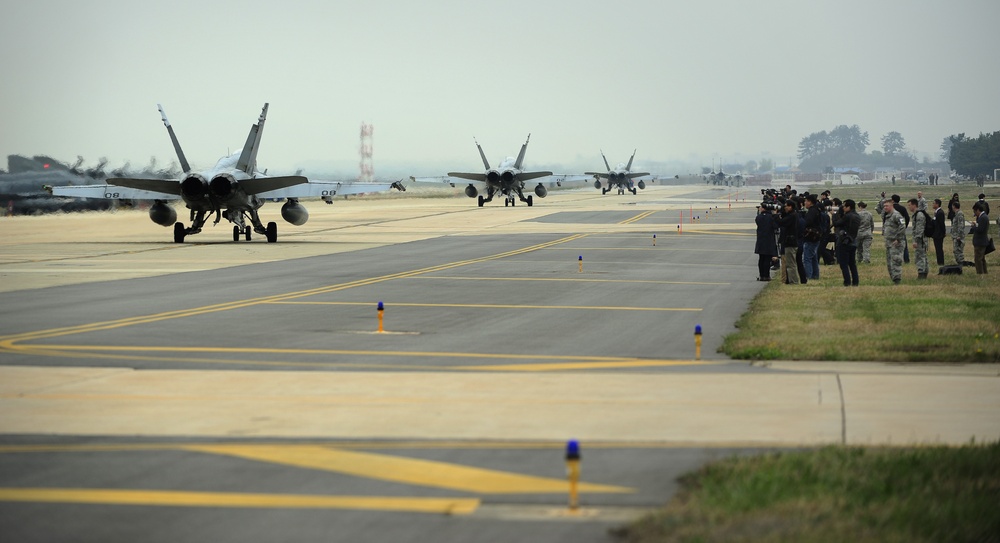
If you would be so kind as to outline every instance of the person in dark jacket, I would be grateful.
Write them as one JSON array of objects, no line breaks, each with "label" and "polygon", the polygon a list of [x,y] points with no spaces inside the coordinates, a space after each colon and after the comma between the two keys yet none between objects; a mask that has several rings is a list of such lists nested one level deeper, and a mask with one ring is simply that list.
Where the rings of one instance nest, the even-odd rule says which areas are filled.
[{"label": "person in dark jacket", "polygon": [[949,206],[948,204],[949,209],[947,217],[948,221],[954,219],[954,207],[952,204],[959,201],[959,194],[954,192],[952,197],[949,201]]},{"label": "person in dark jacket", "polygon": [[780,237],[783,253],[782,262],[787,284],[799,284],[798,266],[796,254],[798,249],[798,227],[799,215],[796,211],[796,202],[790,198],[784,203],[783,212],[776,221],[780,231]]},{"label": "person in dark jacket", "polygon": [[775,235],[776,223],[772,211],[762,206],[758,206],[758,214],[755,220],[756,226],[756,236],[755,253],[759,256],[758,267],[759,270],[758,281],[771,281],[770,272],[772,259],[778,257],[778,249]]},{"label": "person in dark jacket", "polygon": [[934,224],[933,240],[937,262],[938,265],[944,265],[944,258],[943,241],[946,237],[945,214],[942,208],[942,202],[940,198],[935,198],[932,204]]},{"label": "person in dark jacket", "polygon": [[981,206],[983,213],[989,215],[990,211],[990,207],[988,203],[985,199],[985,194],[981,192],[978,196],[978,201],[977,203]]},{"label": "person in dark jacket", "polygon": [[859,276],[856,262],[858,231],[861,224],[861,219],[855,208],[855,202],[851,199],[846,199],[833,217],[833,224],[836,234],[836,257],[841,269],[845,286],[859,286]]},{"label": "person in dark jacket", "polygon": [[802,248],[803,260],[807,280],[819,280],[819,265],[818,252],[820,245],[823,241],[823,232],[820,215],[821,213],[817,196],[813,194],[806,196],[805,205],[806,209],[805,220],[805,225],[806,231],[813,235],[813,231],[818,232],[818,238],[811,240],[804,237],[804,243]]},{"label": "person in dark jacket", "polygon": [[989,217],[980,202],[976,202],[973,206],[973,212],[976,219],[975,224],[970,231],[973,235],[972,242],[974,249],[974,260],[977,274],[987,274],[987,267],[985,259],[985,251],[989,241],[988,230],[989,232]]}]

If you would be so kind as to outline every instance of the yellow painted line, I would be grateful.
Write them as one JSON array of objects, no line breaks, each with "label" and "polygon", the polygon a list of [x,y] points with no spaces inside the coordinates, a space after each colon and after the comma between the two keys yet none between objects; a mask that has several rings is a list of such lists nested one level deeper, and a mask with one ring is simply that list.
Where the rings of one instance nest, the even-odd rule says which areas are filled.
[{"label": "yellow painted line", "polygon": [[43,330],[19,334],[0,336],[0,350],[16,350],[16,343],[26,341],[114,329],[125,327],[242,308],[269,302],[286,300],[333,292],[428,273],[433,273],[468,265],[495,260],[548,248],[552,246],[586,237],[585,233],[570,236],[520,249],[478,258],[455,262],[340,284],[264,297],[229,302],[109,321],[91,323],[82,325]]},{"label": "yellow painted line", "polygon": [[0,501],[15,502],[71,503],[117,505],[189,507],[274,508],[342,509],[449,514],[470,514],[480,506],[480,500],[472,498],[437,498],[315,495],[171,491],[109,489],[55,488],[0,488]]},{"label": "yellow painted line", "polygon": [[736,236],[747,237],[755,236],[757,234],[750,232],[738,232],[716,231],[711,231],[692,229],[685,227],[681,236],[685,235],[694,234],[728,235]]},{"label": "yellow painted line", "polygon": [[618,223],[618,225],[626,225],[634,223],[652,215],[652,214],[656,213],[656,209],[651,211],[647,211],[633,217],[629,219],[624,220]]},{"label": "yellow painted line", "polygon": [[[309,443],[310,445],[335,448],[345,450],[388,450],[425,449],[438,450],[445,449],[468,450],[547,450],[564,451],[565,441],[467,441],[435,440],[433,441],[318,441]],[[192,446],[233,446],[233,443],[158,442],[154,443],[63,444],[34,444],[0,445],[0,454],[72,453],[79,452],[134,452],[167,451],[182,450]],[[684,442],[656,441],[583,441],[582,446],[586,449],[630,449],[634,448],[655,449],[667,449],[686,446]],[[746,447],[753,448],[762,447],[758,442],[727,442],[726,447]],[[277,447],[286,446],[302,446],[302,442],[290,445],[286,442],[269,443],[255,440],[253,446],[268,445]],[[714,448],[721,447],[714,444],[699,444],[691,446]]]},{"label": "yellow painted line", "polygon": [[[183,449],[316,470],[333,472],[366,478],[405,484],[485,494],[511,494],[568,493],[568,483],[563,479],[546,478],[427,460],[364,452],[348,451],[312,445],[297,445],[279,446],[238,444],[240,445],[190,445]],[[581,483],[579,491],[595,493],[627,493],[635,490],[626,487]]]},{"label": "yellow painted line", "polygon": [[562,250],[575,252],[598,251],[637,251],[682,252],[704,252],[721,253],[725,252],[742,253],[747,253],[747,250],[735,249],[703,249],[679,247],[670,246],[666,248],[662,247],[588,247],[584,248],[574,247],[564,247],[552,248],[552,250]]},{"label": "yellow painted line", "polygon": [[657,367],[710,365],[714,363],[691,360],[631,360],[618,362],[592,362],[520,364],[477,366],[465,366],[452,369],[488,371],[534,372],[579,370]]},{"label": "yellow painted line", "polygon": [[[388,305],[395,307],[428,307],[461,308],[502,309],[559,309],[623,311],[663,311],[667,312],[688,311],[702,311],[702,308],[652,308],[621,306],[569,306],[555,305],[551,306],[508,304],[460,304],[438,303],[410,303],[394,302]],[[300,305],[323,305],[346,306],[372,306],[371,302],[294,302],[282,301],[280,302],[269,302],[269,304]]]},{"label": "yellow painted line", "polygon": [[[617,357],[578,355],[505,354],[499,353],[468,353],[460,352],[349,350],[325,349],[256,348],[246,347],[184,347],[162,346],[129,346],[59,345],[45,345],[44,349],[56,352],[60,351],[99,352],[154,352],[187,353],[274,354],[383,356],[414,357],[503,359],[584,361],[616,361],[634,360],[629,357]],[[22,347],[30,350],[31,346]]]},{"label": "yellow painted line", "polygon": [[578,282],[601,283],[612,283],[619,284],[624,283],[647,284],[701,285],[711,285],[716,286],[732,284],[728,282],[706,282],[684,281],[644,280],[614,279],[559,278],[517,277],[480,277],[458,276],[419,276],[412,279],[427,280],[452,280],[475,281],[523,281]]}]

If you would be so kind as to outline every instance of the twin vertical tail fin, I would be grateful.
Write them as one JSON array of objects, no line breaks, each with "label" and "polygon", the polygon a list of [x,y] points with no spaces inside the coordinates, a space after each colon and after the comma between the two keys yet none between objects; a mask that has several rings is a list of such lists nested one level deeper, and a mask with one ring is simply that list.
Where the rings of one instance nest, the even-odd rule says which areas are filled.
[{"label": "twin vertical tail fin", "polygon": [[257,123],[251,127],[248,137],[236,166],[239,169],[252,176],[256,168],[256,159],[269,104],[265,103]]},{"label": "twin vertical tail fin", "polygon": [[605,154],[604,156],[603,150],[601,150],[601,154],[605,164],[608,172],[612,171],[611,170],[610,166],[607,160]]},{"label": "twin vertical tail fin", "polygon": [[474,142],[475,142],[482,160],[485,168],[485,169],[490,171],[491,167],[486,157],[483,150],[474,137]]},{"label": "twin vertical tail fin", "polygon": [[514,169],[520,170],[522,169],[522,165],[528,144],[530,140],[530,133],[529,133],[525,143],[523,144],[519,154],[514,165]]},{"label": "twin vertical tail fin", "polygon": [[183,172],[186,173],[190,172],[190,167],[176,137],[172,127],[168,120],[162,107],[162,105],[158,104],[158,109],[161,114],[161,118],[165,126],[166,127]]},{"label": "twin vertical tail fin", "polygon": [[626,166],[626,171],[630,171],[631,169],[632,163],[637,150],[635,148],[633,152],[633,153],[627,165]]}]

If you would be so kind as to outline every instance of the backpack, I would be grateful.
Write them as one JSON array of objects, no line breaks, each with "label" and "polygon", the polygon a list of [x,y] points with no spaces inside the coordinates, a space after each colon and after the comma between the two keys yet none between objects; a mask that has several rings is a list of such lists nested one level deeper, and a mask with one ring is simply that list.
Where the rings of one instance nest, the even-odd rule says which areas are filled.
[{"label": "backpack", "polygon": [[925,224],[923,233],[923,237],[933,237],[935,229],[935,222],[931,218],[927,212],[923,210],[918,210],[918,213],[922,213],[925,218]]}]

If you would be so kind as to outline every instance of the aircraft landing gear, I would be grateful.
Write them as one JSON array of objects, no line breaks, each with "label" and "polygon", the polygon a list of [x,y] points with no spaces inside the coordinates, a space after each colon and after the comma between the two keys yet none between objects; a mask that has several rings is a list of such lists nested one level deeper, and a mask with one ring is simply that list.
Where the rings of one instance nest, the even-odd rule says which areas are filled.
[{"label": "aircraft landing gear", "polygon": [[251,231],[252,231],[250,226],[246,226],[244,230],[245,234],[245,240],[247,241],[251,241]]},{"label": "aircraft landing gear", "polygon": [[238,225],[234,225],[233,230],[233,240],[234,242],[238,242],[240,238],[241,234],[241,230],[239,226]]},{"label": "aircraft landing gear", "polygon": [[174,243],[183,243],[186,235],[186,231],[183,223],[177,222],[174,226]]},{"label": "aircraft landing gear", "polygon": [[[277,224],[274,222],[268,222],[266,229],[266,238],[268,243],[273,243],[277,241]],[[248,235],[248,240],[249,238],[249,232]]]},{"label": "aircraft landing gear", "polygon": [[526,202],[528,207],[532,207],[533,205],[533,199],[532,195],[528,195],[526,198]]},{"label": "aircraft landing gear", "polygon": [[635,195],[637,194],[637,190],[636,188],[632,188],[631,191],[633,195]]},{"label": "aircraft landing gear", "polygon": [[485,200],[483,196],[481,194],[478,198],[478,205],[479,207],[483,207]]}]

